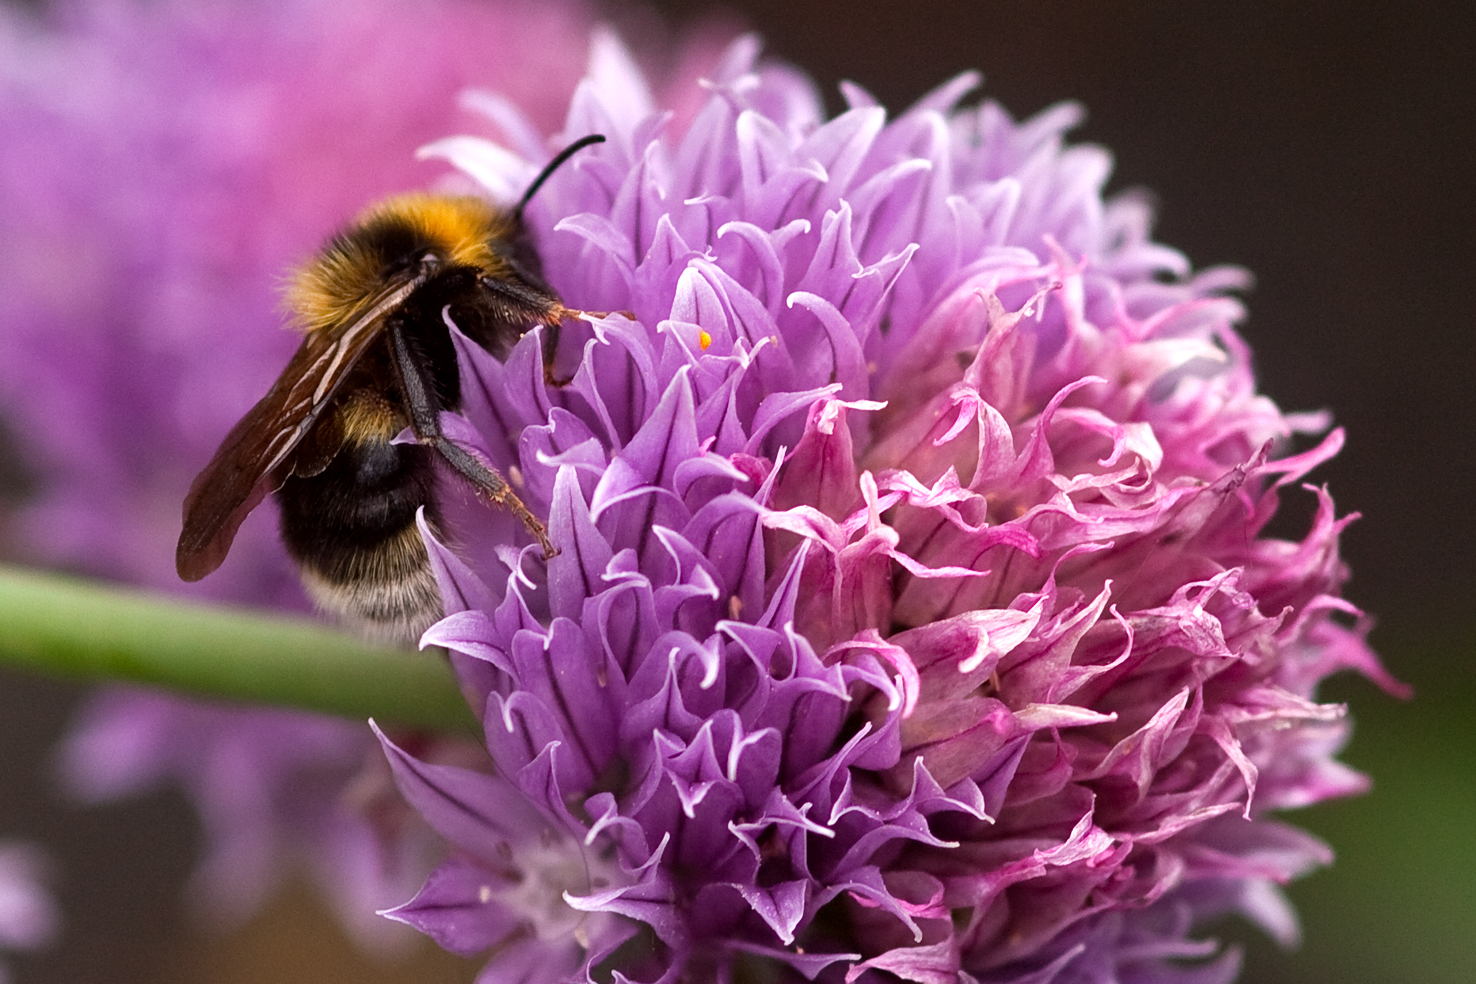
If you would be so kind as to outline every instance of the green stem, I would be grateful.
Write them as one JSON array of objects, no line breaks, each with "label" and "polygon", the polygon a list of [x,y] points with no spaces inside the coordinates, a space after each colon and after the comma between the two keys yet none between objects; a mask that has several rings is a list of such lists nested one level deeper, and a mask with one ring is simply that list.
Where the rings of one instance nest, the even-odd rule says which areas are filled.
[{"label": "green stem", "polygon": [[130,681],[179,689],[198,695],[246,702],[285,705],[350,717],[445,731],[479,730],[440,651],[415,652],[371,646],[309,620],[177,601],[152,594],[0,565],[0,663],[73,679]]}]

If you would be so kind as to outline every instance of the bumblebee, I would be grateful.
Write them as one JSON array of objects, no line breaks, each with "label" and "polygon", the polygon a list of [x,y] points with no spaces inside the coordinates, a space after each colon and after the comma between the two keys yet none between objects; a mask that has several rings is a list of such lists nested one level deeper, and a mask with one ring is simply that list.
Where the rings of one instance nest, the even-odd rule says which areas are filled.
[{"label": "bumblebee", "polygon": [[[440,525],[434,462],[438,459],[496,504],[518,516],[548,557],[557,552],[544,528],[498,472],[443,434],[439,413],[461,407],[460,375],[448,320],[494,357],[502,360],[532,326],[542,326],[545,379],[552,385],[560,321],[584,313],[566,308],[545,280],[523,223],[523,209],[548,176],[575,152],[605,138],[592,134],[567,147],[540,173],[511,212],[477,198],[409,194],[389,199],[364,213],[297,273],[287,291],[287,304],[306,337],[274,385],[231,431],[188,491],[176,557],[177,572],[186,582],[199,580],[220,566],[243,519],[271,492],[280,504],[282,538],[314,603],[374,638],[411,642],[442,614],[439,593],[415,519],[421,506],[433,530]],[[407,426],[417,443],[392,443]]]}]

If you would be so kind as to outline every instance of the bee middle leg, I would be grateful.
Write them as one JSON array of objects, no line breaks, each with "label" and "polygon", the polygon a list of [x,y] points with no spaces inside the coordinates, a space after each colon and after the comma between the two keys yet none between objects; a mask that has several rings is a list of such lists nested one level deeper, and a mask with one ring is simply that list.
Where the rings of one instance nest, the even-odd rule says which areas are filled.
[{"label": "bee middle leg", "polygon": [[406,340],[402,324],[391,324],[387,330],[392,356],[413,430],[420,442],[435,451],[449,465],[495,503],[518,517],[538,542],[546,559],[559,553],[550,540],[545,526],[523,503],[503,476],[446,436],[441,428],[440,414],[445,408],[433,384],[430,365]]},{"label": "bee middle leg", "polygon": [[546,559],[559,553],[550,540],[544,525],[525,505],[502,476],[459,445],[442,434],[424,435],[417,433],[419,439],[438,453],[442,459],[495,503],[518,517],[538,542]]}]

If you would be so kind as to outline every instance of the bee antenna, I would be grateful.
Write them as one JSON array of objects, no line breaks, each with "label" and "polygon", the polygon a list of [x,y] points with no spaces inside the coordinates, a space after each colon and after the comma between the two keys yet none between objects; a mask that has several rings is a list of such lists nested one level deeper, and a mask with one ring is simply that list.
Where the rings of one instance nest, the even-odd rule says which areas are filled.
[{"label": "bee antenna", "polygon": [[514,218],[520,222],[525,208],[534,195],[551,175],[555,171],[574,154],[585,147],[604,142],[606,137],[600,134],[591,134],[577,140],[558,153],[542,170],[525,192],[514,211]]}]

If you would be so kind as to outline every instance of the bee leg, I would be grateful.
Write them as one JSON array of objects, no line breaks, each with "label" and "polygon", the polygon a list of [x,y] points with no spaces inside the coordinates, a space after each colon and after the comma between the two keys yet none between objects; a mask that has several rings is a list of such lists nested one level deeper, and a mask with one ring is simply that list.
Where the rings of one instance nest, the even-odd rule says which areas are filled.
[{"label": "bee leg", "polygon": [[562,318],[579,317],[583,312],[566,308],[549,289],[535,286],[538,280],[512,261],[516,277],[497,278],[485,276],[480,279],[481,286],[502,313],[491,328],[472,333],[470,337],[490,352],[497,353],[499,338],[515,340],[522,335],[530,322],[543,326],[542,349],[544,378],[547,385],[560,388],[572,381],[572,377],[562,378],[555,375],[555,364]]},{"label": "bee leg", "polygon": [[395,320],[386,328],[394,363],[413,431],[421,443],[432,448],[443,460],[496,504],[514,514],[537,540],[546,558],[551,558],[559,552],[550,541],[545,526],[526,507],[503,477],[472,454],[445,436],[440,425],[440,413],[444,408],[431,382],[430,367],[407,343],[402,326]]},{"label": "bee leg", "polygon": [[550,540],[545,527],[525,506],[504,478],[462,447],[441,434],[423,435],[416,433],[421,442],[431,447],[454,469],[474,485],[496,504],[512,513],[521,520],[540,545],[545,558],[551,558],[559,553]]},{"label": "bee leg", "polygon": [[[554,320],[545,324],[542,338],[542,350],[544,377],[547,385],[557,388],[562,388],[572,382],[573,377],[560,377],[555,374],[555,362],[561,329],[560,320]],[[573,313],[563,309],[560,314]]]},{"label": "bee leg", "polygon": [[[542,337],[544,377],[547,385],[557,388],[562,388],[572,382],[573,376],[562,377],[555,374],[555,366],[562,319],[583,317],[593,319],[602,319],[610,316],[610,312],[580,310],[567,308],[560,305],[550,320],[544,322],[545,331]],[[631,321],[635,321],[635,315],[628,311],[615,312]]]}]

